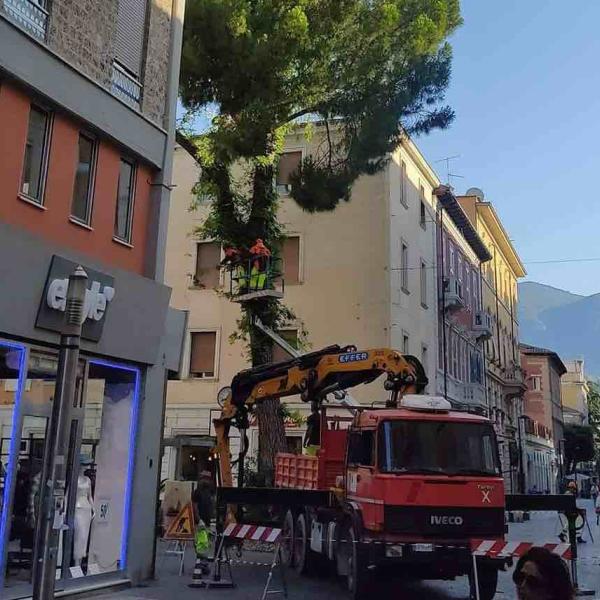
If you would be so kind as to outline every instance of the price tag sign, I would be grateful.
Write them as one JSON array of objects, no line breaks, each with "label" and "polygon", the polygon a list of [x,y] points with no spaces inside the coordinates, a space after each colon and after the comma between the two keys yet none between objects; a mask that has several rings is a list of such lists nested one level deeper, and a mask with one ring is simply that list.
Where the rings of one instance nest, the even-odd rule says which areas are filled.
[{"label": "price tag sign", "polygon": [[103,499],[99,499],[97,505],[97,510],[95,516],[99,523],[108,523],[110,519],[110,500],[105,498]]}]

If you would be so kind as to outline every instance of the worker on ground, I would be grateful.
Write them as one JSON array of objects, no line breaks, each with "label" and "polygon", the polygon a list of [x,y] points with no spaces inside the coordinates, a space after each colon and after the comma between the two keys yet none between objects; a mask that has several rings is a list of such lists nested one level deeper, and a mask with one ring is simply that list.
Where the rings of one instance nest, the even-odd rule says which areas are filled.
[{"label": "worker on ground", "polygon": [[202,471],[199,477],[198,484],[192,495],[192,499],[194,506],[197,525],[195,540],[196,552],[202,566],[202,575],[206,575],[210,572],[208,560],[209,542],[209,533],[210,525],[214,510],[214,487],[210,471]]},{"label": "worker on ground", "polygon": [[[585,508],[580,507],[578,502],[577,505],[577,509],[579,514],[576,520],[577,542],[580,543],[586,543],[582,536],[582,532],[585,524]],[[568,541],[569,537],[568,519],[564,518],[560,518],[563,527],[559,536],[562,542]],[[569,481],[565,495],[571,495],[578,498],[578,494],[577,483],[574,481]]]},{"label": "worker on ground", "polygon": [[304,439],[304,447],[307,455],[315,456],[320,448],[321,438],[321,417],[319,409],[317,405],[313,403],[311,407],[311,413],[307,418],[307,428]]}]

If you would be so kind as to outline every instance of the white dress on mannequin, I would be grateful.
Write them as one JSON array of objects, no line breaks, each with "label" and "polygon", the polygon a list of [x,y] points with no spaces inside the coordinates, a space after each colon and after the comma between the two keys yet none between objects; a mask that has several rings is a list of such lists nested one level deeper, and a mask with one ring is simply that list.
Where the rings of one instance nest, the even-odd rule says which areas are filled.
[{"label": "white dress on mannequin", "polygon": [[76,500],[74,526],[74,538],[73,561],[76,566],[81,565],[82,559],[86,556],[91,523],[93,516],[93,502],[91,480],[81,471],[78,477],[77,497]]}]

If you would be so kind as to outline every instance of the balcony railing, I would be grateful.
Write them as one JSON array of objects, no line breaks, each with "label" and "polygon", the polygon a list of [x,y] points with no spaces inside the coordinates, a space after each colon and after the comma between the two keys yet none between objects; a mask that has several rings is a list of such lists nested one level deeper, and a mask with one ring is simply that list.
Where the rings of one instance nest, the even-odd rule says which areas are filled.
[{"label": "balcony railing", "polygon": [[0,10],[3,6],[5,12],[9,18],[31,34],[42,41],[45,41],[47,31],[49,12],[46,10],[47,4],[46,0],[0,0]]},{"label": "balcony railing", "polygon": [[134,108],[139,109],[141,100],[142,88],[140,82],[117,63],[113,63],[112,67],[111,88],[112,93],[119,98]]}]

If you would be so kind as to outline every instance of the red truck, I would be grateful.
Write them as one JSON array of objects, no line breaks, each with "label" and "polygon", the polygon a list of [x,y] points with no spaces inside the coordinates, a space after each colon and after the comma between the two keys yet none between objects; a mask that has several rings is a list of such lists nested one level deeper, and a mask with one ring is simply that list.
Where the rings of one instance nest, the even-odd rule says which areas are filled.
[{"label": "red truck", "polygon": [[[398,409],[364,409],[352,418],[322,414],[321,446],[316,457],[278,454],[276,466],[276,487],[306,490],[334,490],[334,500],[322,506],[291,507],[285,511],[284,530],[291,542],[284,552],[285,560],[303,574],[321,561],[332,561],[338,574],[345,577],[352,598],[363,598],[375,569],[403,570],[410,577],[447,580],[472,573],[471,542],[476,539],[503,540],[505,532],[504,487],[499,465],[494,429],[487,419],[473,414],[451,411],[445,399],[410,395]],[[501,559],[479,559],[478,570],[481,600],[490,600],[495,596],[498,570],[505,564]]]},{"label": "red truck", "polygon": [[[369,591],[371,578],[378,571],[403,572],[407,577],[448,580],[469,574],[472,594],[475,598],[471,548],[474,540],[505,540],[504,486],[498,457],[496,436],[489,420],[479,415],[454,411],[446,399],[422,394],[427,381],[419,361],[387,348],[358,352],[352,347],[343,349],[336,346],[287,362],[241,372],[219,395],[222,407],[221,419],[215,420],[222,480],[219,505],[229,504],[232,519],[234,503],[277,505],[283,518],[284,560],[302,574],[310,571],[320,563],[330,563],[345,580],[352,599],[364,598]],[[275,488],[232,488],[228,427],[247,428],[249,409],[263,398],[297,394],[320,409],[320,445],[316,456],[280,454],[276,458]],[[328,393],[373,380],[386,373],[385,389],[391,392],[385,407],[351,407],[349,412],[331,411],[323,401]],[[496,591],[498,570],[504,568],[505,558],[478,558],[479,599],[492,600]]]}]

